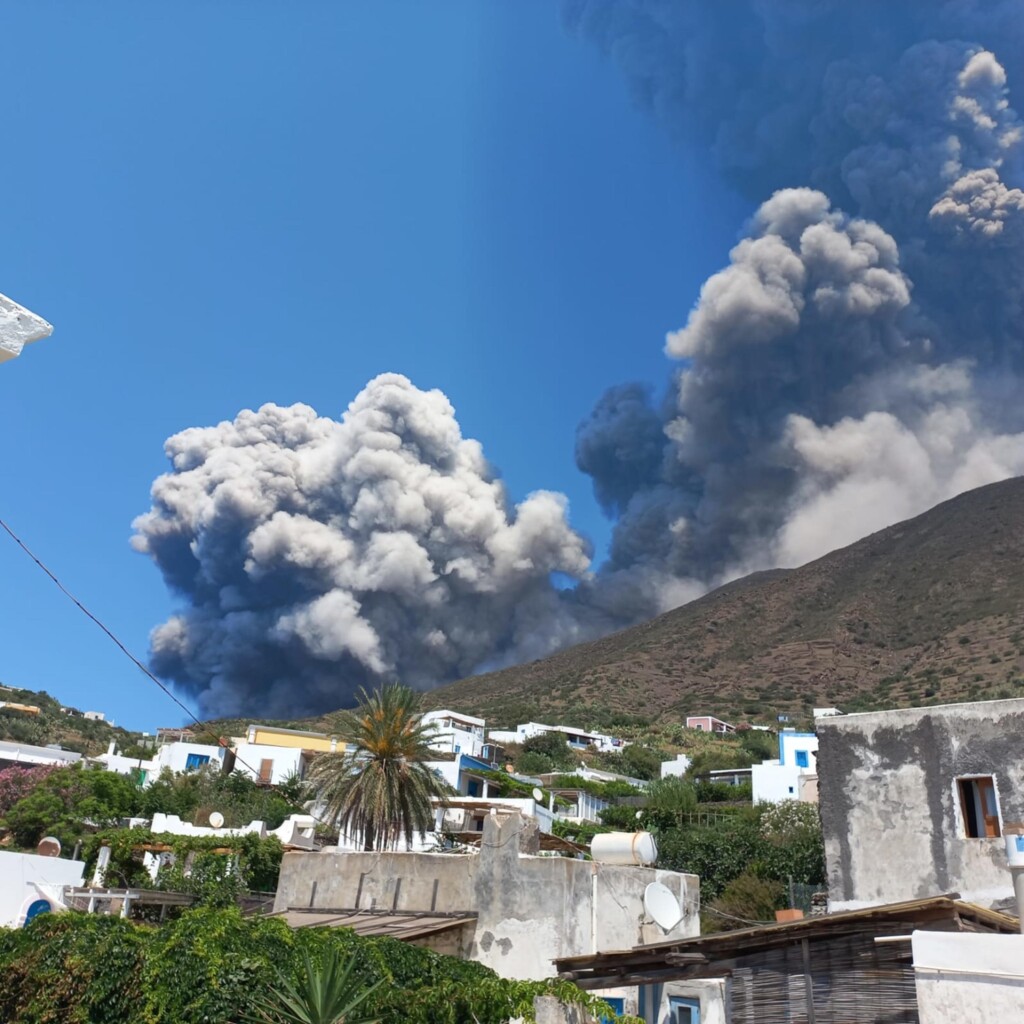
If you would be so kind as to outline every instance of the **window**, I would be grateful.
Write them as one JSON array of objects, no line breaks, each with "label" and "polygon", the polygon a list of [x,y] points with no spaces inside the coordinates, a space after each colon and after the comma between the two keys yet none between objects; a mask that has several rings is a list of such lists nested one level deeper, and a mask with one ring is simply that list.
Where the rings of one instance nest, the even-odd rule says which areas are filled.
[{"label": "window", "polygon": [[698,999],[678,997],[669,997],[670,1009],[669,1024],[700,1024],[700,1003]]},{"label": "window", "polygon": [[809,767],[809,755],[807,750],[799,750],[795,752],[796,767],[805,768]]},{"label": "window", "polygon": [[467,795],[471,797],[478,797],[480,794],[480,785],[479,781],[470,779],[468,782],[467,787]]},{"label": "window", "polygon": [[193,753],[187,755],[185,770],[187,771],[196,770],[210,762],[210,755],[202,755]]},{"label": "window", "polygon": [[988,838],[999,837],[1001,833],[998,802],[993,778],[989,776],[981,776],[957,779],[957,787],[966,838]]}]

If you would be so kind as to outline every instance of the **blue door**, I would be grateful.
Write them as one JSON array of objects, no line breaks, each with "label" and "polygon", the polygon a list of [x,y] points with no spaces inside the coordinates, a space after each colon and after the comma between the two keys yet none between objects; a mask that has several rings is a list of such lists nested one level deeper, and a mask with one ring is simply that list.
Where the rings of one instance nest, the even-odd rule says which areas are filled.
[{"label": "blue door", "polygon": [[43,913],[50,912],[52,908],[50,902],[45,899],[39,899],[32,902],[29,906],[26,912],[25,923],[26,925],[33,919]]}]

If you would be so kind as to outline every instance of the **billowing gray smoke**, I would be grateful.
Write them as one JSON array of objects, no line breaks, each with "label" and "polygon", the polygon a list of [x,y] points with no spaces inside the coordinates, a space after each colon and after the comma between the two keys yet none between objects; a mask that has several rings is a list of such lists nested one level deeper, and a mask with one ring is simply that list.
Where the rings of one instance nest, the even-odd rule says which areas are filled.
[{"label": "billowing gray smoke", "polygon": [[579,637],[577,623],[549,580],[554,571],[578,578],[590,563],[586,543],[568,527],[563,497],[538,491],[511,511],[476,442],[462,437],[450,403],[440,391],[421,392],[402,376],[387,374],[372,380],[338,421],[318,416],[309,406],[266,406],[210,428],[185,430],[165,444],[174,470],[154,482],[152,510],[136,519],[134,545],[154,558],[169,584],[188,599],[190,608],[153,631],[153,669],[198,698],[205,712],[226,713],[258,708],[264,714],[294,714],[342,706],[360,685],[390,676],[421,687],[469,673],[487,661],[532,658]]},{"label": "billowing gray smoke", "polygon": [[[1024,0],[910,0],[885,5],[833,0],[572,0],[564,8],[569,29],[603,48],[623,70],[634,92],[684,145],[702,147],[730,182],[758,207],[725,265],[696,295],[680,295],[680,319],[665,346],[678,368],[663,397],[636,383],[611,387],[577,433],[577,460],[616,525],[608,561],[591,575],[586,544],[568,525],[561,497],[539,492],[511,510],[477,443],[462,438],[447,399],[391,374],[372,381],[337,422],[306,408],[266,406],[215,428],[186,430],[167,442],[173,469],[154,484],[154,509],[136,521],[136,547],[149,553],[189,607],[153,632],[153,665],[213,712],[295,713],[344,705],[356,685],[394,676],[425,687],[495,664],[523,659],[672,607],[746,570],[803,562],[974,486],[1024,472],[1024,194],[1021,190],[1024,137],[1011,90],[1024,88]],[[554,589],[555,571],[578,581],[572,591]]]},{"label": "billowing gray smoke", "polygon": [[1024,472],[1024,412],[1020,376],[1024,368],[1024,194],[1021,190],[1022,129],[1009,90],[1024,85],[1024,3],[916,2],[882,5],[823,0],[735,0],[729,3],[577,0],[564,6],[570,28],[601,46],[625,73],[635,94],[685,144],[705,147],[730,182],[761,204],[724,269],[706,283],[684,326],[668,335],[665,352],[682,364],[660,405],[633,384],[610,389],[577,433],[577,463],[594,478],[595,494],[617,519],[612,551],[596,587],[604,608],[627,619],[662,610],[687,594],[752,569],[805,561],[971,487]]}]

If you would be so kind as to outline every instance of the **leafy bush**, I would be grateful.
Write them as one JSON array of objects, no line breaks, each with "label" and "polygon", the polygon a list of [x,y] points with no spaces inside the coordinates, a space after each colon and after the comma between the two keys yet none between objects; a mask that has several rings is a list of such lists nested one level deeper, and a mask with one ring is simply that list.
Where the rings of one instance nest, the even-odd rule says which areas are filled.
[{"label": "leafy bush", "polygon": [[0,770],[0,816],[6,815],[21,799],[34,789],[49,775],[56,769],[51,766],[42,766],[27,768],[13,766],[6,769]]},{"label": "leafy bush", "polygon": [[720,896],[706,904],[702,913],[702,932],[711,933],[732,930],[774,920],[774,912],[783,906],[784,888],[779,880],[762,878],[749,871],[741,874],[728,883]]},{"label": "leafy bush", "polygon": [[622,773],[643,780],[656,780],[660,775],[661,762],[667,758],[665,752],[642,743],[633,743],[623,749],[619,756],[620,768],[616,769]]},{"label": "leafy bush", "polygon": [[299,984],[308,963],[319,966],[332,955],[352,960],[352,978],[366,988],[383,981],[365,1003],[365,1010],[384,1024],[501,1024],[520,1014],[531,1020],[533,995],[551,994],[612,1016],[605,1005],[566,982],[526,982],[501,979],[481,964],[457,960],[386,938],[359,937],[346,929],[306,928],[294,931],[278,918],[243,918],[237,911],[205,908],[188,911],[177,921],[153,929],[116,918],[70,913],[39,916],[23,929],[0,932],[0,1020],[38,1024],[225,1024],[245,1018],[267,997],[279,976]]},{"label": "leafy bush", "polygon": [[750,871],[762,880],[817,885],[825,883],[825,866],[821,828],[816,805],[785,800],[779,804],[766,804],[734,810],[715,816],[711,823],[666,827],[655,817],[644,820],[655,833],[659,848],[659,866],[700,875],[702,900],[710,901],[722,895],[731,881]]},{"label": "leafy bush", "polygon": [[532,771],[536,773],[537,768],[529,769],[522,767],[522,760],[526,755],[539,754],[546,758],[549,766],[545,771],[574,768],[578,764],[578,759],[574,753],[568,746],[563,735],[555,732],[545,732],[529,738],[524,742],[522,748],[523,752],[517,763],[517,768],[524,772]]},{"label": "leafy bush", "polygon": [[90,827],[104,827],[114,824],[119,818],[138,813],[141,793],[130,778],[97,768],[89,768],[76,765],[57,769],[34,777],[34,785],[4,813],[2,823],[11,833],[15,843],[22,848],[33,848],[44,835],[52,834],[68,847],[84,836]]}]

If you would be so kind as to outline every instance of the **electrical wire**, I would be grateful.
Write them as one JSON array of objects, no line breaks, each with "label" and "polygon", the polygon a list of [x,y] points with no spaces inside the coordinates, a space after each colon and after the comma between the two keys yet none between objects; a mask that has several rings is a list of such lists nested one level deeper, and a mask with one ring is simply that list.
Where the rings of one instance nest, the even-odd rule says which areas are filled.
[{"label": "electrical wire", "polygon": [[[133,664],[189,717],[193,723],[201,728],[205,728],[204,723],[163,683],[149,670],[107,626],[76,597],[67,588],[56,575],[26,544],[1,517],[0,526],[23,552],[37,565],[72,603],[106,635]],[[252,773],[254,778],[259,778],[256,769],[235,753],[235,760]],[[216,745],[224,749],[232,749],[223,737],[218,736]],[[334,827],[314,814],[310,814],[323,824]]]}]

